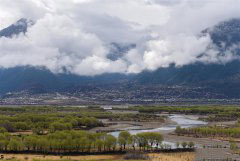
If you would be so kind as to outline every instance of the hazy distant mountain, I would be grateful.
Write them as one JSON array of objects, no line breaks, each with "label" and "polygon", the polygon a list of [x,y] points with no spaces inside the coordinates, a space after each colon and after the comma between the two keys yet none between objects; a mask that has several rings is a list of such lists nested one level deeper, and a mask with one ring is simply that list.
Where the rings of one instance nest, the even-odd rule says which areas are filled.
[{"label": "hazy distant mountain", "polygon": [[[235,60],[226,64],[207,64],[199,63],[191,64],[178,68],[173,65],[167,68],[161,68],[153,72],[145,71],[137,75],[112,74],[108,74],[92,77],[80,76],[69,74],[54,74],[45,69],[39,69],[31,67],[19,67],[8,69],[0,69],[0,95],[10,91],[28,90],[32,92],[43,92],[62,91],[75,90],[79,87],[87,85],[98,86],[104,87],[107,84],[115,84],[115,86],[121,87],[123,83],[127,83],[139,86],[152,85],[173,85],[196,86],[200,86],[205,87],[212,92],[218,93],[222,93],[226,96],[231,97],[236,97],[240,98],[240,60]],[[207,29],[203,31],[203,34],[208,33],[210,34],[213,41],[223,53],[231,47],[240,43],[240,19],[232,19],[232,20],[221,23],[212,28]],[[20,33],[26,33],[28,26],[33,24],[32,22],[25,19],[20,19],[17,23],[12,25],[7,28],[0,31],[0,36],[11,37]],[[108,58],[112,60],[116,60],[124,55],[123,54],[135,46],[135,44],[123,44],[111,43],[111,50]],[[239,48],[234,48],[236,54],[240,54]]]}]

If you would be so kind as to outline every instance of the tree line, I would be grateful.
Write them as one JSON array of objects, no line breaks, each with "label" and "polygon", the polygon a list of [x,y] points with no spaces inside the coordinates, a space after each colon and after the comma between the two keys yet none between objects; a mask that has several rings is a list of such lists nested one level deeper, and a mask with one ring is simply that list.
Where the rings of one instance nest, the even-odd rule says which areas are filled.
[{"label": "tree line", "polygon": [[[20,120],[20,121],[17,122],[22,122],[19,118],[23,116],[24,120],[29,119],[25,117],[31,117],[28,115],[32,115],[36,116],[40,115],[42,117],[63,117],[67,115],[71,115],[80,118],[88,117],[87,118],[105,119],[109,119],[115,121],[154,121],[152,120],[164,121],[165,118],[163,116],[159,116],[146,113],[114,113],[107,111],[102,108],[98,106],[74,107],[49,106],[24,106],[22,107],[1,107],[0,110],[0,119],[2,118],[5,120],[9,120],[10,122],[14,122],[14,120]],[[32,118],[28,118],[31,119],[32,121]],[[13,118],[8,118],[11,117]]]},{"label": "tree line", "polygon": [[54,132],[57,131],[66,130],[77,129],[90,128],[103,126],[102,122],[93,117],[78,117],[74,115],[68,114],[70,115],[58,114],[32,114],[29,113],[25,114],[20,114],[12,116],[8,116],[0,115],[0,127],[4,128],[5,129],[9,132],[16,132],[30,130],[37,134],[42,134],[46,131]]},{"label": "tree line", "polygon": [[[59,130],[88,129],[96,127],[101,127],[105,125],[99,119],[107,119],[117,121],[115,120],[126,121],[148,121],[152,120],[156,121],[157,120],[162,122],[164,121],[164,117],[154,115],[146,114],[117,114],[109,112],[101,112],[91,111],[68,113],[54,112],[50,111],[47,113],[43,112],[43,113],[15,113],[11,115],[0,115],[0,127],[4,128],[9,132],[20,132],[30,130],[38,134],[42,134],[49,131],[53,132]],[[40,108],[41,110],[45,110],[45,108]]]},{"label": "tree line", "polygon": [[229,137],[240,138],[240,128],[236,127],[232,128],[227,128],[212,126],[214,127],[205,127],[187,128],[182,128],[178,126],[175,131],[177,135],[190,135],[196,137]]},{"label": "tree line", "polygon": [[103,133],[92,133],[84,131],[74,131],[58,131],[44,135],[28,135],[13,136],[6,132],[1,131],[0,138],[0,151],[5,152],[26,152],[49,153],[85,153],[98,152],[121,151],[129,149],[134,150],[156,150],[160,148],[163,140],[162,134],[158,133],[149,132],[132,135],[126,131],[121,132],[117,138],[109,134]]},{"label": "tree line", "polygon": [[142,113],[159,113],[164,112],[175,113],[194,114],[202,114],[200,115],[209,114],[219,114],[227,116],[236,116],[236,117],[240,116],[240,107],[236,106],[135,106],[133,107],[129,107],[128,110],[136,110]]},{"label": "tree line", "polygon": [[239,116],[239,114],[237,113],[225,113],[221,114],[218,114],[210,115],[206,117],[207,116],[201,117],[198,119],[200,120],[208,122],[216,122],[229,121],[233,121],[238,120]]}]

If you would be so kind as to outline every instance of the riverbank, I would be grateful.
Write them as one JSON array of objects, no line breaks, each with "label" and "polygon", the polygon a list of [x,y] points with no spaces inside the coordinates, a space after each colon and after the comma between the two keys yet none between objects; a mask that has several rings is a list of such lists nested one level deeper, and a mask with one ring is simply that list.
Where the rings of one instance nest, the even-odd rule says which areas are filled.
[{"label": "riverbank", "polygon": [[108,123],[114,123],[114,125],[107,127],[101,128],[103,127],[91,129],[94,131],[98,130],[107,132],[111,134],[116,137],[117,137],[120,131],[126,130],[130,132],[131,134],[135,134],[143,132],[160,132],[163,134],[164,138],[164,143],[171,145],[173,149],[178,141],[179,143],[186,142],[192,142],[194,143],[196,147],[200,148],[205,147],[214,147],[218,146],[228,148],[230,147],[230,144],[228,140],[224,140],[211,138],[198,138],[187,136],[179,136],[175,134],[174,135],[174,131],[178,125],[184,128],[188,128],[209,125],[215,125],[223,123],[229,125],[233,124],[235,122],[220,122],[222,123],[214,122],[208,123],[197,119],[200,117],[197,115],[186,115],[174,114],[176,115],[171,115],[166,119],[164,123],[160,122],[144,122],[122,121],[112,121],[104,120]]},{"label": "riverbank", "polygon": [[180,126],[186,128],[194,127],[199,126],[205,125],[208,123],[198,120],[198,116],[192,115],[178,115],[174,114],[176,115],[170,115],[166,118],[164,123],[160,122],[133,122],[119,121],[117,122],[109,121],[109,123],[115,123],[115,125],[108,127],[103,128],[101,127],[93,129],[93,130],[97,130],[96,129],[100,131],[107,130],[104,132],[108,132],[114,136],[116,136],[117,137],[120,131],[126,130],[130,132],[131,134],[135,134],[145,132],[160,132],[163,134],[168,134],[172,132],[176,129],[177,126]]},{"label": "riverbank", "polygon": [[177,125],[177,123],[176,122],[171,120],[170,118],[166,118],[164,122],[158,121],[147,121],[142,122],[130,121],[111,121],[106,119],[102,120],[101,121],[105,124],[110,125],[105,127],[99,127],[93,128],[89,131],[96,132],[107,132],[107,133],[119,131],[130,130],[150,130],[155,129],[161,127],[172,125]]}]

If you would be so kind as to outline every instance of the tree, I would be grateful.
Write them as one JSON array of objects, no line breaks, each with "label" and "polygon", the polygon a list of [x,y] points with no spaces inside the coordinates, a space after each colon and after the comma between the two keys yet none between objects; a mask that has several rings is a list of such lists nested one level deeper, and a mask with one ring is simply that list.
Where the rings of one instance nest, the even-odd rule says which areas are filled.
[{"label": "tree", "polygon": [[155,145],[156,143],[156,149],[158,149],[159,145],[162,144],[163,139],[163,135],[162,137],[161,133],[157,133],[156,136]]},{"label": "tree", "polygon": [[2,119],[0,122],[0,127],[4,127],[8,132],[16,132],[16,128],[14,127],[13,123],[7,120],[3,121]]},{"label": "tree", "polygon": [[187,143],[186,142],[182,142],[181,145],[184,149],[187,147]]},{"label": "tree", "polygon": [[135,146],[137,143],[137,136],[135,135],[131,135],[129,138],[128,144],[131,144],[132,147],[135,151]]},{"label": "tree", "polygon": [[50,131],[53,132],[57,131],[70,130],[72,129],[72,125],[69,123],[64,123],[56,122],[52,122],[54,123],[50,124]]},{"label": "tree", "polygon": [[24,140],[24,144],[25,146],[28,150],[32,150],[31,149],[35,151],[37,150],[37,138],[38,140],[37,136],[33,135],[29,135],[31,136],[27,136]]},{"label": "tree", "polygon": [[99,125],[100,123],[96,118],[92,117],[85,117],[78,119],[78,122],[79,126],[85,126],[89,128],[91,127],[95,127]]},{"label": "tree", "polygon": [[189,142],[188,145],[189,148],[192,148],[196,145],[192,142]]},{"label": "tree", "polygon": [[153,146],[156,145],[157,149],[159,145],[159,143],[160,145],[163,140],[163,138],[161,134],[156,132],[147,132],[143,134],[147,137],[146,138],[149,145],[150,143],[151,150]]},{"label": "tree", "polygon": [[11,151],[21,151],[23,149],[24,145],[23,144],[20,140],[12,139],[11,139],[8,145],[8,146]]},{"label": "tree", "polygon": [[142,147],[145,151],[145,149],[148,145],[148,141],[145,134],[143,133],[138,133],[136,136],[136,138],[138,145],[141,151],[141,149]]},{"label": "tree", "polygon": [[81,151],[84,152],[85,148],[86,150],[88,139],[85,137],[81,137],[83,138],[80,138],[79,142],[79,146]]},{"label": "tree", "polygon": [[78,127],[78,121],[76,119],[73,119],[69,122],[73,125],[71,126],[75,128]]},{"label": "tree", "polygon": [[0,133],[6,133],[7,131],[4,127],[0,127]]},{"label": "tree", "polygon": [[47,152],[49,149],[49,142],[46,138],[42,137],[38,138],[36,141],[36,145],[37,149],[41,151],[42,153],[42,151]]},{"label": "tree", "polygon": [[25,122],[18,122],[14,124],[16,129],[19,131],[23,131],[31,129],[31,127]]},{"label": "tree", "polygon": [[128,131],[121,131],[118,138],[119,142],[122,148],[122,144],[124,148],[125,149],[126,149],[126,145],[128,144],[129,139],[131,135]]},{"label": "tree", "polygon": [[238,147],[236,143],[232,141],[230,143],[230,148],[231,150],[235,150],[239,148]]},{"label": "tree", "polygon": [[178,134],[176,135],[180,135],[182,131],[181,127],[179,126],[177,126],[175,130],[175,132]]},{"label": "tree", "polygon": [[40,135],[44,134],[44,129],[41,127],[35,127],[37,128],[33,128],[32,131],[35,135],[36,134]]},{"label": "tree", "polygon": [[105,145],[108,149],[110,152],[112,148],[112,150],[115,150],[116,145],[117,141],[117,140],[114,136],[110,135],[107,135],[105,141]]},{"label": "tree", "polygon": [[102,140],[98,139],[96,141],[96,146],[99,152],[101,152],[103,147],[104,143]]},{"label": "tree", "polygon": [[176,148],[179,148],[180,147],[180,143],[178,142],[176,142]]}]

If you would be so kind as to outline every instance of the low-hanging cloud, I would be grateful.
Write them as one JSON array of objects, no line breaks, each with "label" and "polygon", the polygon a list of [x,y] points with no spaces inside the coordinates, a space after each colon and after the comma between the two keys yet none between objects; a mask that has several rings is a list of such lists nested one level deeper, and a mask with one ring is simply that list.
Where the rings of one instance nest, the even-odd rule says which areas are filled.
[{"label": "low-hanging cloud", "polygon": [[[232,52],[219,56],[217,49],[215,48],[209,35],[199,36],[200,32],[205,29],[213,26],[222,21],[240,17],[239,0],[223,0],[213,1],[205,0],[201,1],[175,0],[172,1],[160,0],[71,0],[67,1],[63,0],[19,0],[14,2],[7,0],[0,0],[0,20],[1,18],[0,28],[4,28],[21,18],[25,18],[33,20],[35,24],[28,28],[27,32],[11,38],[0,37],[0,67],[5,68],[9,68],[19,66],[25,66],[44,67],[55,73],[61,73],[66,72],[81,75],[96,75],[106,73],[138,73],[144,70],[155,70],[161,67],[168,67],[171,63],[180,66],[200,61],[207,63],[225,63],[237,58]],[[109,47],[112,42],[123,44],[136,44],[136,48],[131,49],[115,60],[110,60],[107,55],[111,52]]]}]

